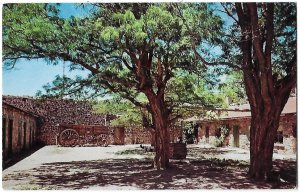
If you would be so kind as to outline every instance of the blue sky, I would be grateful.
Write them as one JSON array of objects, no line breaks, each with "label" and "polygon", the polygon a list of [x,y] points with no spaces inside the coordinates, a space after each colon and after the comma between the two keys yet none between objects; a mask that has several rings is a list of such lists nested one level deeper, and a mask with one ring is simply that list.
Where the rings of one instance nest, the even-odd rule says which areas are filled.
[{"label": "blue sky", "polygon": [[[45,61],[41,59],[37,60],[21,60],[17,63],[15,68],[11,70],[7,71],[2,69],[2,93],[5,95],[28,96],[34,96],[38,90],[42,90],[42,86],[48,83],[52,82],[52,81],[56,75],[63,75],[63,62],[55,66],[51,65],[47,65]],[[72,15],[77,16],[81,16],[87,14],[87,9],[78,8],[78,4],[71,4],[68,3],[60,5],[61,12],[61,16],[66,18]],[[65,75],[73,77],[78,73],[72,72],[73,73],[68,72],[67,67],[66,67]]]}]

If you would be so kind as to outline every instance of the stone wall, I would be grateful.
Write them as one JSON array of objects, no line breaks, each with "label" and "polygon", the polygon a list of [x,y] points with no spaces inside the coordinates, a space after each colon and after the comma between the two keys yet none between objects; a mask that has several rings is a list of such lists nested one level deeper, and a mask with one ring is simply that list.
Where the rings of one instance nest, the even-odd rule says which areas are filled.
[{"label": "stone wall", "polygon": [[3,102],[2,111],[2,148],[3,160],[8,159],[12,155],[20,152],[23,150],[27,150],[33,147],[36,142],[37,137],[36,132],[37,134],[37,117],[18,109],[4,103]]},{"label": "stone wall", "polygon": [[59,132],[59,124],[74,124],[97,125],[105,125],[106,121],[105,115],[96,114],[92,110],[92,104],[88,102],[82,101],[78,101],[62,99],[58,99],[40,100],[29,97],[3,96],[3,100],[7,103],[17,107],[21,109],[35,114],[39,116],[42,122],[42,124],[39,130],[38,135],[39,142],[44,144],[51,145],[56,144],[56,138]]}]

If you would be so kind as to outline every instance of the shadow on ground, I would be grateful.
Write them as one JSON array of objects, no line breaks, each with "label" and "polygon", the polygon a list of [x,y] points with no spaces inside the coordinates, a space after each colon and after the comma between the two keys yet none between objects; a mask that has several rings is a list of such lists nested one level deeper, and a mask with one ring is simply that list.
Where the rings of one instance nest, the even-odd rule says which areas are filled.
[{"label": "shadow on ground", "polygon": [[171,161],[172,168],[167,171],[158,171],[149,166],[151,165],[151,159],[108,159],[106,160],[86,161],[66,162],[52,163],[44,164],[38,168],[32,169],[26,172],[20,172],[4,176],[3,181],[9,182],[9,180],[28,180],[26,187],[19,186],[19,189],[31,189],[28,185],[35,186],[35,189],[82,189],[112,186],[123,188],[130,187],[137,189],[235,189],[272,188],[295,188],[296,184],[288,182],[278,183],[270,183],[256,182],[247,178],[247,166],[243,165],[228,164],[227,162],[214,162],[207,160],[187,161]]},{"label": "shadow on ground", "polygon": [[18,153],[13,155],[13,156],[5,160],[2,159],[3,163],[2,161],[2,170],[4,170],[14,165],[20,161],[31,155],[46,145],[38,144],[37,144],[32,147],[32,148],[28,150],[24,150]]},{"label": "shadow on ground", "polygon": [[[210,147],[208,148],[199,148],[198,146],[192,147],[194,146],[190,146],[189,148],[188,146],[188,155],[196,157],[202,157],[204,155],[213,155],[211,156],[217,155],[226,154],[234,152],[238,153],[237,152],[237,151],[233,149],[226,149]],[[246,153],[242,153],[238,152],[241,154],[245,154]]]}]

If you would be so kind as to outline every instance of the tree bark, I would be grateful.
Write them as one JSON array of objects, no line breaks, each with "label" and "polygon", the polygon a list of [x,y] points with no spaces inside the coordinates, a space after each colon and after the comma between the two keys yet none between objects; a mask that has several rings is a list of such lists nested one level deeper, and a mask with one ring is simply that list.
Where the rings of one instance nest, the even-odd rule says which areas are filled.
[{"label": "tree bark", "polygon": [[[245,84],[247,94],[251,108],[251,118],[250,141],[250,163],[249,176],[257,180],[267,180],[272,177],[271,173],[272,169],[272,161],[275,137],[279,126],[280,116],[283,109],[288,100],[291,91],[286,91],[278,90],[276,94],[267,99],[259,93],[254,93],[250,91],[255,89],[248,88],[249,84]],[[271,104],[268,102],[271,101]],[[255,97],[251,96],[255,95]]]},{"label": "tree bark", "polygon": [[169,130],[168,117],[168,113],[165,106],[162,98],[155,96],[157,97],[153,97],[149,98],[149,102],[150,104],[153,117],[153,122],[155,126],[155,148],[156,154],[154,160],[154,167],[159,170],[162,169],[167,169],[169,166],[169,143],[170,137]]},{"label": "tree bark", "polygon": [[260,106],[260,113],[252,113],[251,125],[250,136],[250,166],[249,173],[250,177],[254,178],[257,180],[264,180],[268,178],[272,169],[272,161],[274,145],[274,141],[279,124],[280,115],[281,111],[278,106],[274,106],[273,109],[276,112],[269,115],[265,114],[262,110],[264,106]]}]

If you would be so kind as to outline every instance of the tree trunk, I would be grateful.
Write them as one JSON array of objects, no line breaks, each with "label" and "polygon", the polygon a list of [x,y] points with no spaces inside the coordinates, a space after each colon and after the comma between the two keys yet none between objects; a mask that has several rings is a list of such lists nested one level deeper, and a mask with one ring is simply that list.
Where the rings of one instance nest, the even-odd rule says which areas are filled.
[{"label": "tree trunk", "polygon": [[[274,3],[258,4],[252,3],[234,3],[238,17],[237,23],[241,28],[241,37],[240,46],[242,53],[242,68],[246,92],[251,108],[251,115],[250,146],[250,167],[249,172],[250,176],[258,180],[263,180],[269,178],[272,168],[272,160],[275,136],[279,125],[280,115],[289,97],[291,90],[295,87],[296,81],[296,55],[292,58],[286,66],[286,75],[278,80],[278,75],[273,70],[272,56],[274,40]],[[261,19],[259,7],[264,7],[263,19]]]},{"label": "tree trunk", "polygon": [[154,100],[150,101],[150,105],[152,110],[152,114],[155,127],[155,148],[156,154],[154,160],[154,165],[158,170],[163,169],[167,169],[169,166],[169,141],[170,139],[168,119],[168,112],[167,114],[166,109],[164,106],[163,99],[159,98],[151,98]]},{"label": "tree trunk", "polygon": [[272,159],[273,155],[274,141],[278,127],[279,118],[271,118],[266,121],[263,120],[257,115],[252,116],[251,125],[250,148],[250,167],[249,172],[250,176],[258,180],[265,180],[269,175],[272,169]]},{"label": "tree trunk", "polygon": [[[283,103],[278,100],[273,100],[272,106],[266,106],[266,103],[262,103],[259,105],[251,106],[251,113],[252,111],[251,117],[250,144],[250,164],[249,175],[256,180],[267,180],[272,177],[272,163],[274,144],[275,137],[279,126],[280,116],[283,109],[287,101],[288,97],[287,95],[283,100]],[[264,109],[271,107],[271,110],[266,110],[270,112],[268,112]]]}]

